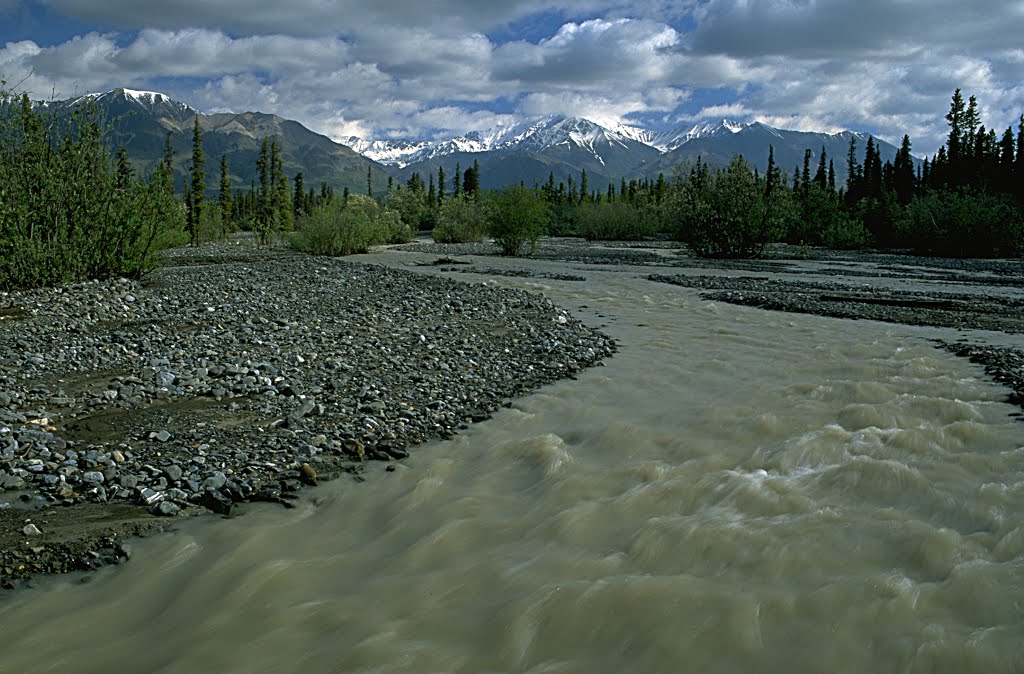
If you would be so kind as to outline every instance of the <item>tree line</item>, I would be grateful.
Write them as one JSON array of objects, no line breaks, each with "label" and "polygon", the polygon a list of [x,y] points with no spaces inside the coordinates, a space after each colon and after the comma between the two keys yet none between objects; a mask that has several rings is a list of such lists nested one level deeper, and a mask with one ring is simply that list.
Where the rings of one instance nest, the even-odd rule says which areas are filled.
[{"label": "tree line", "polygon": [[37,286],[116,275],[138,277],[154,266],[156,253],[164,247],[221,238],[237,230],[252,231],[263,244],[283,237],[304,251],[335,255],[363,251],[376,244],[407,241],[418,231],[429,231],[438,242],[478,241],[492,236],[504,254],[520,254],[542,234],[583,236],[589,239],[636,239],[660,235],[684,240],[698,256],[757,256],[771,241],[850,249],[873,247],[955,256],[1012,256],[1024,253],[1024,114],[1001,134],[981,123],[977,99],[954,92],[946,119],[950,133],[934,155],[917,162],[907,135],[893,160],[884,162],[874,138],[868,136],[861,162],[856,136],[849,143],[844,184],[836,184],[835,158],[806,149],[803,164],[788,172],[776,165],[772,146],[764,174],[737,155],[727,167],[713,168],[699,159],[671,174],[593,186],[586,173],[556,183],[553,171],[545,182],[483,191],[478,162],[449,176],[442,166],[425,177],[415,172],[403,183],[390,178],[385,194],[374,194],[372,165],[367,166],[367,194],[335,193],[331,185],[306,186],[302,173],[287,176],[279,139],[263,137],[256,165],[258,177],[245,190],[231,185],[227,154],[220,157],[218,189],[210,192],[200,117],[194,119],[191,161],[182,199],[177,198],[173,175],[174,152],[168,134],[162,159],[144,176],[132,169],[125,148],[109,151],[106,121],[92,100],[83,102],[66,115],[56,116],[0,85],[0,289]]}]

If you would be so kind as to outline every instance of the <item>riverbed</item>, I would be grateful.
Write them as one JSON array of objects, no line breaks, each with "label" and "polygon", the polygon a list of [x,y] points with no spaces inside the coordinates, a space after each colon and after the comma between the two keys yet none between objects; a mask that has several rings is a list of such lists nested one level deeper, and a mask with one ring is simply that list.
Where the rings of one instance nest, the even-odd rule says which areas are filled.
[{"label": "riverbed", "polygon": [[934,340],[973,339],[1024,348],[1020,335],[783,313],[701,298],[700,290],[650,281],[645,266],[467,257],[484,274],[431,264],[432,254],[389,251],[361,259],[428,274],[540,292],[619,343],[613,359],[529,395],[451,439],[420,445],[390,473],[383,463],[368,464],[365,483],[342,478],[306,492],[293,510],[254,506],[231,520],[183,520],[172,532],[133,542],[131,563],[83,577],[51,578],[4,598],[0,608],[4,648],[0,672],[223,671],[812,672],[1020,672],[1024,665],[1024,429],[1006,388],[987,378],[981,366],[936,348]]}]

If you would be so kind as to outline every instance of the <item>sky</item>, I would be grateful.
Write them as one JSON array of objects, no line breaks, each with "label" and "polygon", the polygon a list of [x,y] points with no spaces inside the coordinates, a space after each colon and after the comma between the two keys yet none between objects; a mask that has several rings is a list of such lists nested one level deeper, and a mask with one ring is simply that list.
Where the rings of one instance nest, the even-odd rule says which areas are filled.
[{"label": "sky", "polygon": [[331,137],[439,139],[547,114],[579,115],[600,123],[621,122],[659,130],[716,120],[761,121],[780,128],[813,131],[863,130],[896,144],[909,133],[917,156],[935,154],[947,131],[944,119],[954,89],[977,97],[984,124],[1000,133],[1024,114],[1024,0],[502,0],[289,0],[0,0],[0,78],[39,99],[63,98],[120,87],[163,92],[204,112],[262,111],[295,120]]}]

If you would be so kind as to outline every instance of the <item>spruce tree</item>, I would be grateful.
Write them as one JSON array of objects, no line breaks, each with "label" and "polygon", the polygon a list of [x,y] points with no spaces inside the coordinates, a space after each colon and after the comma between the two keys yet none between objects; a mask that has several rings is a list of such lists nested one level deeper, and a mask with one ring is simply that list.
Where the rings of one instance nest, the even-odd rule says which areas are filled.
[{"label": "spruce tree", "polygon": [[173,159],[175,154],[172,143],[172,131],[166,133],[161,163],[161,167],[169,178],[173,195]]},{"label": "spruce tree", "polygon": [[585,168],[581,168],[580,191],[580,201],[581,203],[587,199],[588,195],[588,187],[587,176]]},{"label": "spruce tree", "polygon": [[186,225],[191,245],[195,246],[199,244],[200,228],[204,206],[205,179],[204,160],[202,145],[202,136],[198,113],[194,118],[191,178],[189,193],[191,198],[186,215]]},{"label": "spruce tree", "polygon": [[232,194],[227,162],[226,154],[222,154],[220,164],[219,197],[219,206],[221,217],[221,234],[226,235],[232,220]]},{"label": "spruce tree", "polygon": [[456,162],[455,173],[453,177],[453,189],[452,193],[454,198],[458,198],[461,193],[461,182],[463,178],[461,171],[461,167],[459,162]]},{"label": "spruce tree", "polygon": [[810,167],[810,161],[812,154],[811,150],[807,148],[804,153],[803,166],[800,185],[802,194],[806,196],[809,191],[811,182]]},{"label": "spruce tree", "polygon": [[826,149],[823,144],[819,157],[818,167],[814,178],[814,182],[817,187],[822,190],[826,189],[827,185],[827,180]]},{"label": "spruce tree", "polygon": [[127,150],[122,146],[118,148],[116,156],[117,161],[116,176],[116,189],[122,192],[126,191],[129,187],[133,177],[133,170],[128,160]]},{"label": "spruce tree", "polygon": [[961,157],[960,153],[961,141],[964,133],[965,111],[965,104],[960,89],[956,88],[952,98],[950,110],[945,117],[950,126],[950,130],[947,141],[947,153],[950,164],[954,166],[958,164]]},{"label": "spruce tree", "polygon": [[305,214],[306,210],[305,208],[306,200],[303,175],[301,171],[295,175],[294,180],[293,203],[293,212],[296,219]]},{"label": "spruce tree", "polygon": [[438,208],[444,203],[446,177],[443,166],[439,166],[438,171],[437,201]]},{"label": "spruce tree", "polygon": [[285,232],[292,231],[294,227],[294,217],[290,187],[290,183],[284,172],[281,148],[276,138],[274,138],[271,145],[271,162],[273,193],[273,209],[276,222],[279,230]]},{"label": "spruce tree", "polygon": [[769,150],[769,154],[768,163],[765,181],[765,196],[771,195],[776,187],[777,171],[775,164],[774,151],[774,147],[770,143]]},{"label": "spruce tree", "polygon": [[367,197],[373,198],[372,173],[372,164],[367,164]]}]

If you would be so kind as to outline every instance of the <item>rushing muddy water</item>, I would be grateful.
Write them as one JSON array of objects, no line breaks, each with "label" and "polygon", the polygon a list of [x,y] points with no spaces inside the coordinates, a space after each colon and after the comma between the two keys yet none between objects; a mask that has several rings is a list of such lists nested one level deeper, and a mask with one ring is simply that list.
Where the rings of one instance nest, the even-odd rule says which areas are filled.
[{"label": "rushing muddy water", "polygon": [[620,353],[603,367],[542,390],[451,441],[420,446],[393,474],[377,463],[363,485],[343,479],[311,491],[296,510],[255,507],[233,521],[184,522],[177,532],[136,543],[132,563],[95,574],[88,583],[56,578],[5,598],[0,606],[0,672],[281,672],[298,671],[765,672],[1024,672],[1024,424],[1011,418],[1005,390],[986,380],[980,368],[934,348],[928,339],[957,332],[776,313],[701,301],[692,290],[653,283],[625,268],[613,271],[584,270],[588,283],[497,278],[496,282],[541,290],[620,340]]}]

